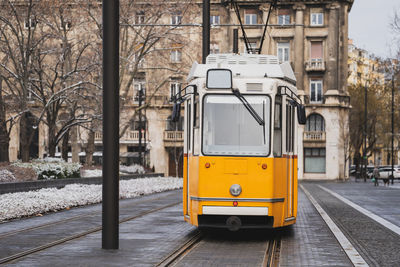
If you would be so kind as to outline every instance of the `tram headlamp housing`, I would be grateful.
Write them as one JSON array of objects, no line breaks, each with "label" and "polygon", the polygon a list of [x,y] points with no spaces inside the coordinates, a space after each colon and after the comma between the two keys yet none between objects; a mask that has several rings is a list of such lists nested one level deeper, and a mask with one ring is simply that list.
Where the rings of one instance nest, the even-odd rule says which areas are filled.
[{"label": "tram headlamp housing", "polygon": [[231,89],[232,87],[232,73],[230,69],[209,69],[207,72],[206,87],[209,89]]},{"label": "tram headlamp housing", "polygon": [[234,184],[230,187],[230,191],[231,195],[235,196],[239,196],[241,194],[242,190],[241,186],[238,184]]}]

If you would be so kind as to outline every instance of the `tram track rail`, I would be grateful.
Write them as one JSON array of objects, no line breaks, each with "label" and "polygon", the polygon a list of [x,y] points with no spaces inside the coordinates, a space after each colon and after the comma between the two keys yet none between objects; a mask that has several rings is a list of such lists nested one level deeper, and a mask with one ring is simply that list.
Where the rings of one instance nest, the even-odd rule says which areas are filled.
[{"label": "tram track rail", "polygon": [[[36,226],[28,227],[22,229],[11,231],[1,234],[0,235],[0,240],[3,238],[13,235],[25,232],[43,228],[50,226],[52,226],[63,223],[72,221],[83,218],[88,217],[95,215],[99,215],[102,214],[102,211],[95,211],[93,212],[87,213],[79,215],[78,215],[64,219],[42,224]],[[135,204],[135,205],[147,203],[151,201],[158,200],[162,199],[164,197],[159,197],[159,198],[148,200],[140,201],[136,203]],[[120,208],[122,209],[132,205],[130,204],[128,205],[121,205]]]},{"label": "tram track rail", "polygon": [[[190,252],[194,252],[200,243],[204,242],[205,247],[207,245],[207,241],[204,234],[199,231],[196,234],[187,240],[180,246],[175,250],[161,260],[155,267],[166,267],[179,265],[179,264]],[[274,235],[267,241],[267,245],[262,262],[261,267],[278,267],[279,265],[280,251],[281,241],[280,236]]]},{"label": "tram track rail", "polygon": [[199,244],[203,237],[203,234],[199,231],[192,237],[185,242],[179,247],[166,257],[159,263],[154,266],[159,267],[174,266],[181,259],[191,251]]},{"label": "tram track rail", "polygon": [[279,237],[274,237],[274,238],[268,241],[268,245],[265,254],[264,259],[262,265],[262,267],[277,267],[279,266],[279,262],[280,252],[281,241]]},{"label": "tram track rail", "polygon": [[[0,258],[0,265],[3,264],[11,263],[14,261],[34,253],[39,252],[52,247],[59,245],[63,243],[77,239],[85,236],[102,230],[102,226],[97,226],[83,232],[66,237],[55,240],[51,242],[16,253],[6,257]],[[100,213],[102,212],[92,212],[92,213],[80,215],[70,218],[56,222],[40,225],[35,227],[31,227],[24,229],[14,231],[1,235],[0,239],[11,235],[16,234],[22,233],[27,231],[42,228],[53,225],[56,223],[60,224],[60,223],[78,219],[78,218],[87,217],[94,214]],[[119,220],[120,224],[139,218],[158,211],[172,207],[176,205],[181,204],[181,201],[175,202],[145,211],[135,215],[126,217]],[[155,199],[151,199],[146,201],[142,201],[141,203],[152,201]],[[157,199],[163,199],[162,198]]]}]

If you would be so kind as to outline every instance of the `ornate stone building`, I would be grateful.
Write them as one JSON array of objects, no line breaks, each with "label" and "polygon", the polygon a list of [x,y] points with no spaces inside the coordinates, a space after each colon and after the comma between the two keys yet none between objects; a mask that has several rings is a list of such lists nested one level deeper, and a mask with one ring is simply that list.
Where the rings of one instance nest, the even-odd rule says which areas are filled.
[{"label": "ornate stone building", "polygon": [[[281,62],[289,61],[294,70],[300,95],[305,104],[308,118],[306,127],[300,129],[299,179],[337,179],[347,177],[345,159],[347,155],[349,98],[347,92],[348,58],[348,14],[352,6],[353,0],[308,0],[302,1],[280,0],[272,11],[269,21],[269,25],[261,53],[277,55]],[[172,124],[169,119],[172,107],[168,100],[170,96],[185,85],[185,79],[194,61],[201,61],[201,9],[202,1],[189,1],[187,5],[177,5],[172,3],[156,22],[163,25],[163,39],[152,48],[151,52],[136,60],[134,71],[134,78],[129,83],[129,91],[126,96],[131,100],[126,106],[121,115],[121,123],[129,126],[121,138],[121,159],[128,163],[137,161],[139,139],[137,110],[138,106],[137,96],[140,90],[144,93],[146,109],[141,113],[142,120],[146,121],[142,137],[143,150],[148,166],[167,175],[175,175],[180,166],[183,145],[182,124]],[[239,31],[239,53],[247,53],[237,17],[230,1],[222,0],[211,0],[211,53],[232,53],[234,45],[234,29]],[[263,33],[263,27],[268,15],[270,4],[265,1],[237,1],[246,33],[253,51],[258,51]],[[136,2],[139,8],[131,14],[132,24],[136,24],[136,29],[155,30],[151,25],[154,21],[146,19],[153,15],[148,2]],[[84,130],[80,130],[80,149],[83,154],[87,137]],[[101,151],[101,134],[96,132],[95,140],[99,156]],[[39,137],[41,146],[45,145],[44,138]],[[39,156],[43,156],[44,149],[39,148]],[[139,48],[144,44],[143,40],[137,42]]]}]

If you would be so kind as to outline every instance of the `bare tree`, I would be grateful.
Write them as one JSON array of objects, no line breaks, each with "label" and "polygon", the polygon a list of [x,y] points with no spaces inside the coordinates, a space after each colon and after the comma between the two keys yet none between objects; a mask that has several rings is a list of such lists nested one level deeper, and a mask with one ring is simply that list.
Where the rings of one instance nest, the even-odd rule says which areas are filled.
[{"label": "bare tree", "polygon": [[[37,33],[39,27],[37,19],[40,13],[40,9],[36,1],[30,0],[22,4],[9,0],[1,0],[0,21],[0,51],[3,58],[0,63],[0,72],[3,83],[3,96],[1,100],[2,111],[4,120],[10,122],[8,131],[8,135],[16,120],[20,122],[20,154],[23,161],[29,161],[29,147],[33,137],[33,131],[27,129],[29,123],[25,115],[33,109],[29,103],[31,80],[33,74],[32,57],[39,45],[43,42],[44,37]],[[6,137],[6,134],[2,134],[0,143],[7,147],[9,138]],[[2,132],[5,133],[4,123],[2,123]],[[6,111],[6,107],[12,108]],[[40,123],[36,119],[35,124]],[[7,106],[5,102],[9,103]]]},{"label": "bare tree", "polygon": [[[198,53],[198,44],[192,42],[191,38],[185,38],[184,30],[178,25],[193,17],[189,13],[189,6],[194,4],[193,0],[182,1],[177,5],[165,0],[161,1],[152,0],[139,3],[133,0],[121,0],[120,19],[120,80],[119,84],[120,96],[121,125],[120,130],[120,138],[130,128],[134,119],[140,113],[145,114],[147,108],[154,104],[156,98],[167,95],[165,89],[173,76],[184,76]],[[100,7],[95,1],[89,1],[85,8],[89,17],[93,20],[93,33],[98,35],[98,40],[102,39]],[[145,99],[140,107],[137,104],[137,93],[135,85],[138,81],[143,81],[145,85]],[[183,47],[190,46],[194,48],[186,55],[180,55],[178,62],[171,62],[171,51],[184,51]],[[171,17],[176,13],[177,25],[171,25]],[[97,57],[98,65],[101,66],[101,57]],[[166,96],[163,103],[168,103]],[[186,36],[193,34],[189,31]],[[101,44],[97,48],[101,50]]]},{"label": "bare tree", "polygon": [[33,56],[33,68],[34,76],[31,80],[32,87],[31,90],[36,102],[41,108],[42,111],[39,117],[48,126],[48,148],[50,156],[54,156],[58,144],[65,136],[64,149],[68,144],[68,134],[71,128],[77,125],[90,122],[90,118],[80,111],[81,107],[80,101],[86,90],[85,85],[89,83],[86,79],[93,65],[87,57],[86,53],[90,44],[85,37],[86,22],[82,20],[78,11],[77,7],[72,5],[71,1],[51,1],[48,5],[43,4],[42,9],[41,24],[43,24],[43,36],[47,37],[40,45]]}]

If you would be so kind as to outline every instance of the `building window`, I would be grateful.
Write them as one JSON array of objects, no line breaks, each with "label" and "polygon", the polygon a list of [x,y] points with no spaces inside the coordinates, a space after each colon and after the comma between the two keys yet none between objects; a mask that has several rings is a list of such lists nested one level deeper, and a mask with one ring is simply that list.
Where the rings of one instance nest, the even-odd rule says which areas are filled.
[{"label": "building window", "polygon": [[25,29],[35,28],[37,24],[37,23],[36,19],[29,19],[25,21],[24,26]]},{"label": "building window", "polygon": [[325,173],[326,171],[326,155],[325,148],[305,148],[304,151],[304,169],[305,173]]},{"label": "building window", "polygon": [[134,71],[135,67],[136,64],[137,68],[143,68],[145,59],[144,59],[143,55],[139,55],[139,53],[138,53],[134,55],[134,60],[133,64],[130,64],[131,69],[130,70],[130,71]]},{"label": "building window", "polygon": [[137,103],[139,102],[139,92],[142,91],[142,101],[144,101],[146,96],[146,85],[144,80],[140,79],[134,81],[134,102]]},{"label": "building window", "polygon": [[311,44],[311,57],[312,61],[322,61],[323,55],[323,45],[322,41],[312,41]]},{"label": "building window", "polygon": [[214,15],[210,16],[210,24],[213,25],[219,25],[220,23],[220,16],[218,15]]},{"label": "building window", "polygon": [[321,80],[311,80],[310,83],[310,103],[322,103],[323,81]]},{"label": "building window", "polygon": [[177,12],[171,15],[171,24],[176,25],[177,25],[181,24],[182,20],[182,14],[181,12]]},{"label": "building window", "polygon": [[290,43],[288,42],[283,42],[281,43],[277,43],[277,53],[278,59],[280,63],[289,61],[290,59],[289,55],[290,53]]},{"label": "building window", "polygon": [[182,56],[182,54],[181,49],[173,49],[172,51],[171,49],[171,53],[170,56],[171,62],[173,62],[177,63],[181,62]]},{"label": "building window", "polygon": [[144,11],[139,11],[141,12],[137,12],[135,16],[135,24],[144,24],[145,22],[145,15]]},{"label": "building window", "polygon": [[311,13],[311,15],[309,16],[311,16],[310,20],[311,22],[311,26],[322,26],[323,24],[323,13],[319,12],[320,13]]},{"label": "building window", "polygon": [[257,42],[249,42],[248,45],[248,50],[245,44],[244,45],[244,53],[250,54],[254,54],[258,53],[258,47]]},{"label": "building window", "polygon": [[184,127],[184,120],[183,116],[180,117],[178,122],[173,122],[172,120],[172,116],[170,115],[167,119],[166,127],[166,131],[183,131]]},{"label": "building window", "polygon": [[278,24],[281,25],[289,25],[290,23],[290,10],[288,9],[280,9],[278,12]]},{"label": "building window", "polygon": [[146,116],[142,114],[141,119],[139,115],[140,114],[135,114],[133,119],[131,121],[130,119],[130,124],[129,124],[131,132],[132,131],[137,131],[141,129],[142,131],[146,129],[147,127],[147,120]]},{"label": "building window", "polygon": [[245,24],[249,25],[253,25],[257,24],[257,11],[255,10],[245,10]]},{"label": "building window", "polygon": [[325,126],[324,119],[321,115],[317,114],[310,114],[312,115],[308,116],[306,123],[306,131],[311,132],[324,132],[325,130]]},{"label": "building window", "polygon": [[220,52],[219,45],[217,44],[211,44],[210,47],[210,53],[213,54],[219,54]]},{"label": "building window", "polygon": [[178,80],[172,79],[171,83],[170,84],[170,99],[171,99],[180,92],[181,88],[181,84]]}]

